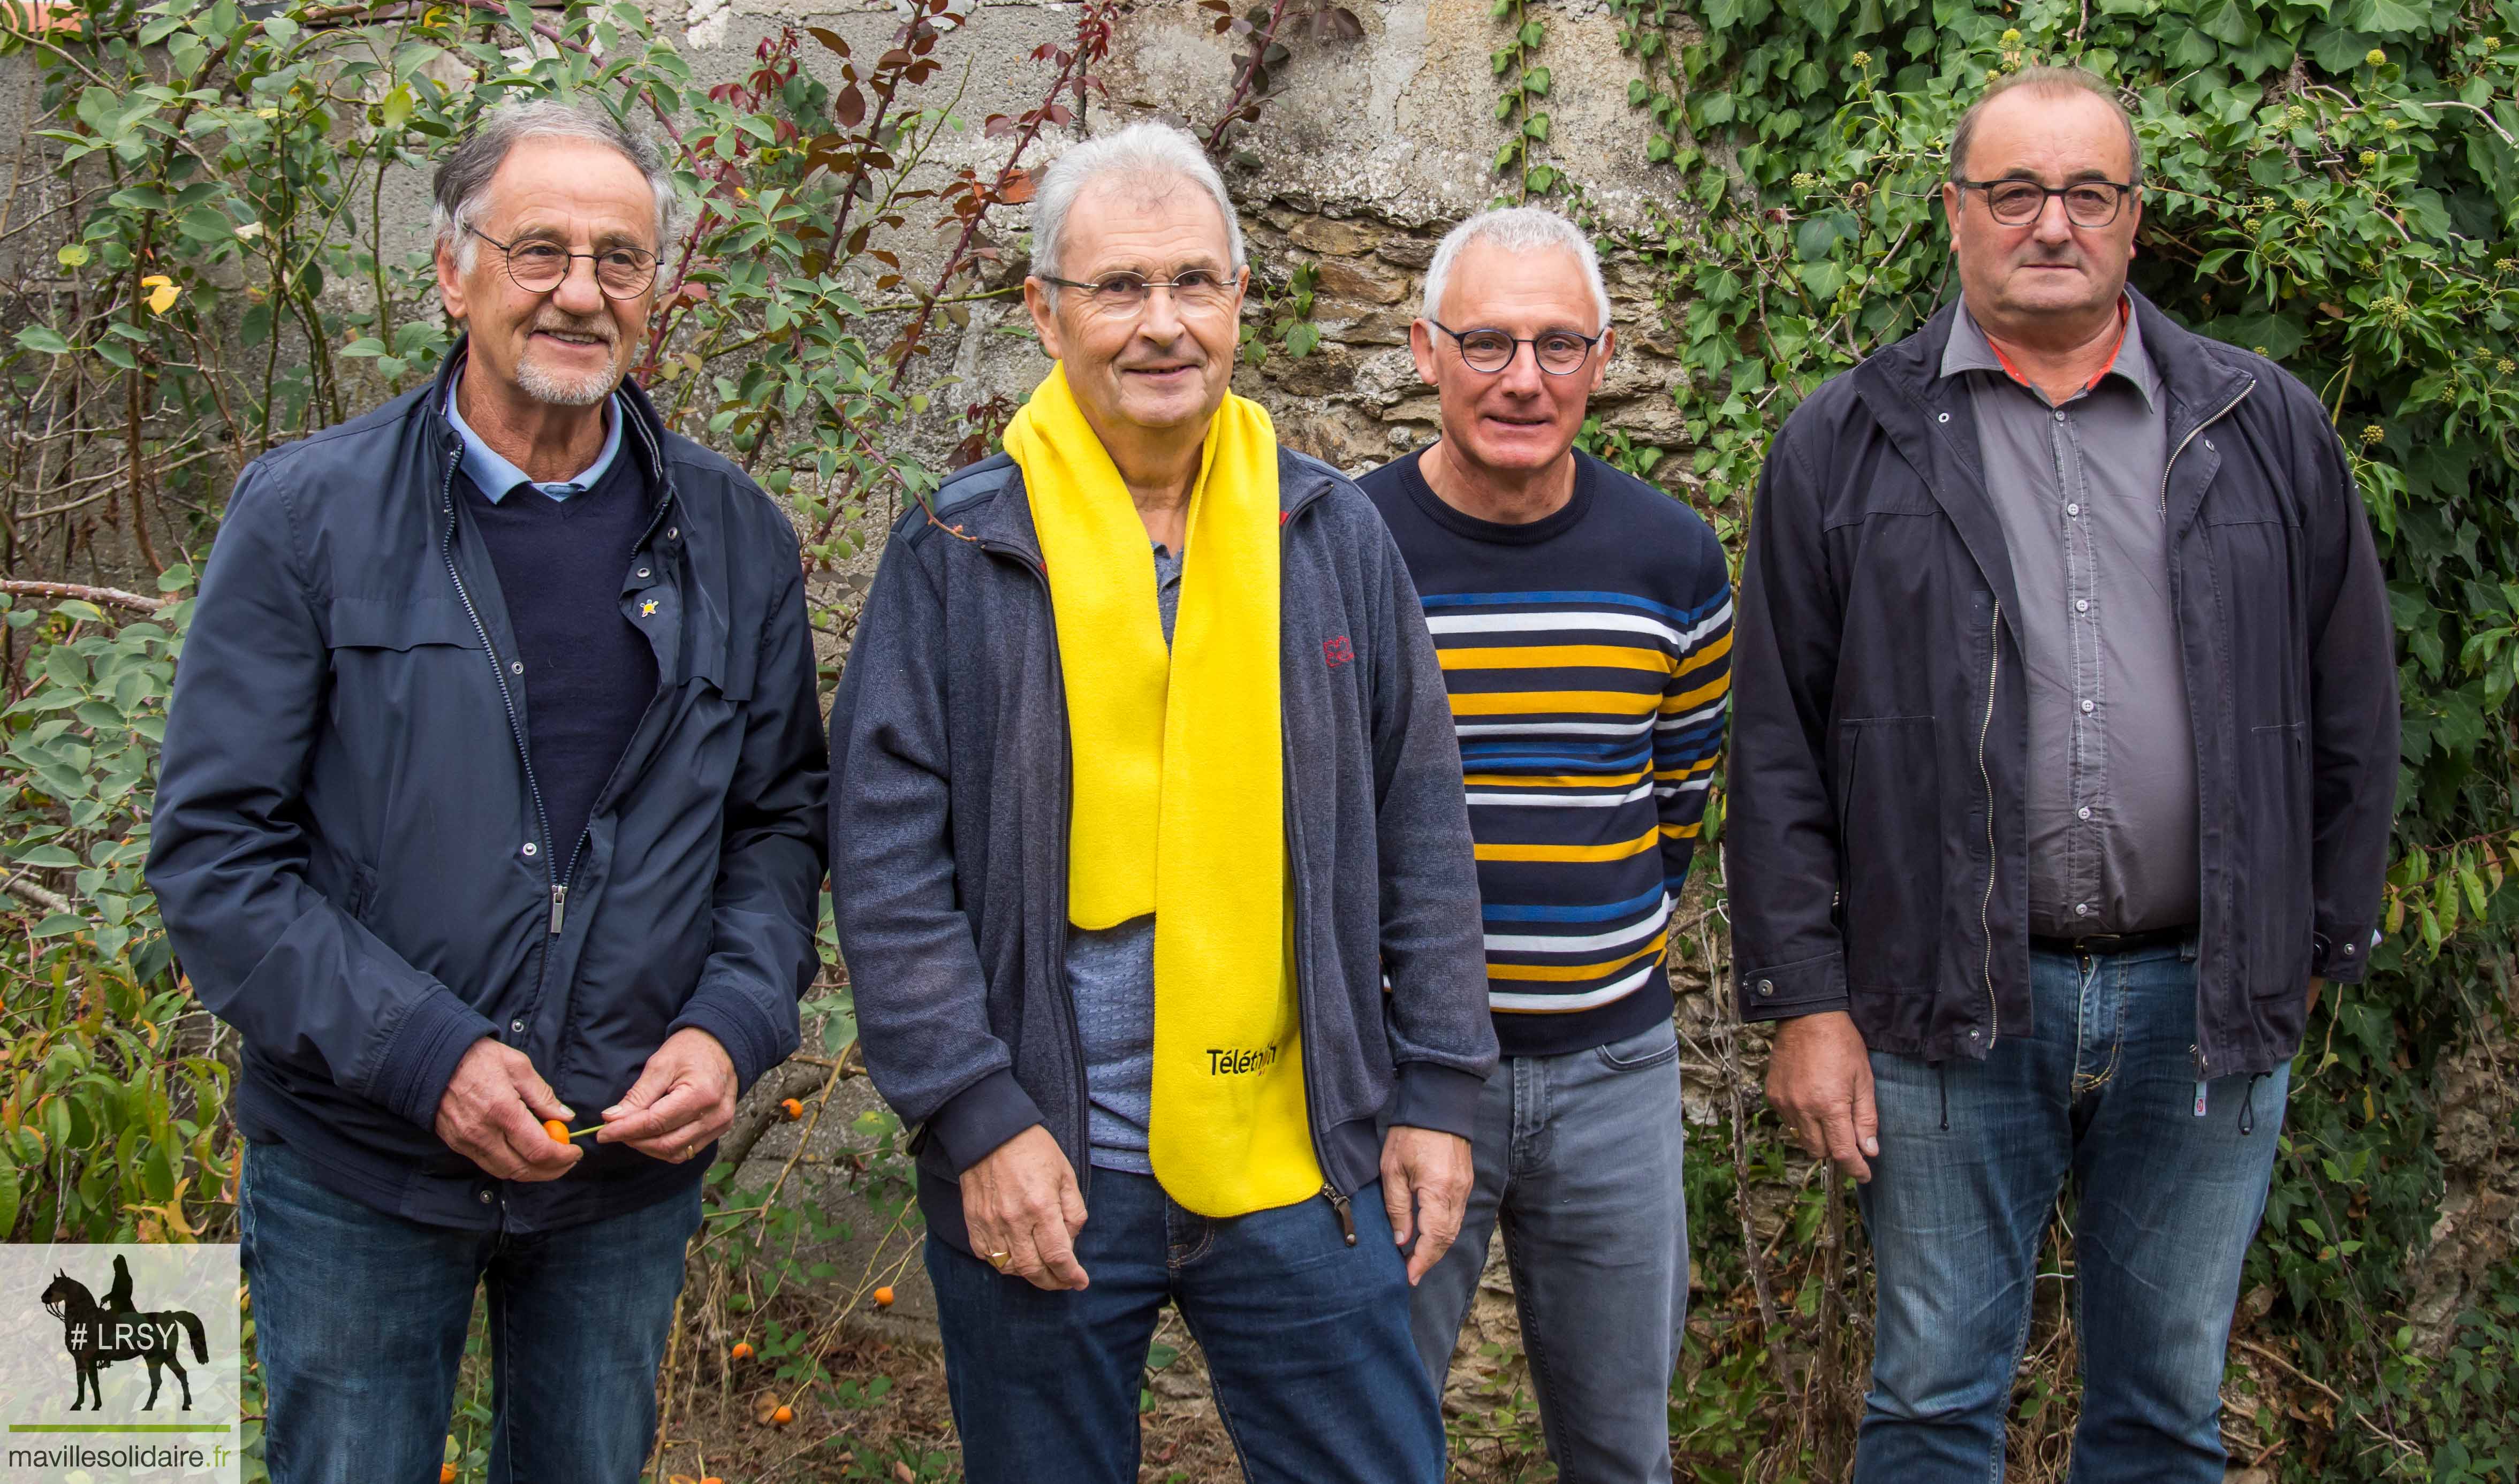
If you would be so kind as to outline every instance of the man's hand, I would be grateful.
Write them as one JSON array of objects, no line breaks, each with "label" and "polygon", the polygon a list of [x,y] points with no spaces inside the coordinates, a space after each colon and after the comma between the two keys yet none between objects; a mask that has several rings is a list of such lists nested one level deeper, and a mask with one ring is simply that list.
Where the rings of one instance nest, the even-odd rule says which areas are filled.
[{"label": "man's hand", "polygon": [[1766,1100],[1810,1153],[1831,1159],[1839,1170],[1862,1183],[1872,1176],[1867,1157],[1879,1155],[1874,1084],[1866,1044],[1846,1012],[1828,1012],[1786,1021],[1776,1034],[1766,1081]]},{"label": "man's hand", "polygon": [[1469,1141],[1451,1133],[1396,1124],[1388,1131],[1380,1162],[1382,1193],[1395,1243],[1405,1247],[1413,1236],[1417,1241],[1406,1267],[1408,1282],[1414,1287],[1453,1244],[1461,1229],[1466,1200],[1474,1180],[1473,1153]]},{"label": "man's hand", "polygon": [[1074,1244],[1087,1217],[1073,1166],[1046,1128],[1035,1123],[963,1171],[960,1182],[967,1232],[973,1252],[1005,1273],[1048,1290],[1080,1290],[1088,1287],[1088,1277],[1075,1256]]},{"label": "man's hand", "polygon": [[438,1138],[496,1179],[518,1181],[548,1181],[559,1177],[584,1157],[579,1148],[554,1142],[541,1125],[548,1118],[567,1120],[575,1115],[558,1100],[525,1055],[488,1036],[476,1040],[464,1055],[440,1099],[432,1126]]},{"label": "man's hand", "polygon": [[716,1037],[694,1026],[674,1032],[647,1060],[639,1078],[617,1104],[603,1112],[604,1126],[596,1138],[598,1143],[623,1144],[654,1157],[679,1164],[691,1158],[729,1127],[736,1100],[736,1078],[729,1057]]}]

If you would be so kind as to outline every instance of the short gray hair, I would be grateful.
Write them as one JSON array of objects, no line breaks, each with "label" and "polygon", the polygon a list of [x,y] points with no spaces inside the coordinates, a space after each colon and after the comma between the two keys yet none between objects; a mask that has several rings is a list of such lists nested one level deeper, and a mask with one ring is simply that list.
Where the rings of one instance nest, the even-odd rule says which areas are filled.
[{"label": "short gray hair", "polygon": [[481,114],[462,140],[443,155],[434,174],[432,221],[437,244],[452,249],[460,268],[471,269],[475,242],[464,229],[476,226],[492,181],[514,146],[527,139],[557,138],[585,140],[611,148],[637,166],[651,188],[656,203],[656,250],[661,256],[670,238],[676,203],[674,179],[657,148],[597,104],[543,99],[505,105]]},{"label": "short gray hair", "polygon": [[2143,153],[2133,119],[2117,90],[2086,66],[2067,65],[2044,65],[2025,67],[1992,80],[1963,113],[1953,132],[1948,160],[1948,178],[1955,183],[1967,179],[1967,156],[1980,113],[1991,102],[2011,91],[2025,87],[2051,93],[2077,91],[2089,93],[2106,102],[2123,125],[2130,155],[2130,184],[2143,183]]},{"label": "short gray hair", "polygon": [[[1218,172],[1191,135],[1174,126],[1158,122],[1138,122],[1109,136],[1088,140],[1070,149],[1045,169],[1033,203],[1034,275],[1044,278],[1062,276],[1063,234],[1069,212],[1088,185],[1109,175],[1149,183],[1168,179],[1194,184],[1213,199],[1224,222],[1231,269],[1238,271],[1246,265],[1243,237],[1236,210]],[[1053,284],[1045,288],[1054,304],[1058,289]]]},{"label": "short gray hair", "polygon": [[1443,238],[1435,254],[1425,282],[1422,316],[1431,321],[1438,319],[1450,273],[1461,251],[1473,243],[1487,243],[1514,253],[1555,249],[1571,253],[1579,264],[1600,316],[1595,333],[1610,327],[1611,306],[1595,247],[1581,230],[1563,216],[1541,207],[1521,206],[1488,210],[1461,222]]}]

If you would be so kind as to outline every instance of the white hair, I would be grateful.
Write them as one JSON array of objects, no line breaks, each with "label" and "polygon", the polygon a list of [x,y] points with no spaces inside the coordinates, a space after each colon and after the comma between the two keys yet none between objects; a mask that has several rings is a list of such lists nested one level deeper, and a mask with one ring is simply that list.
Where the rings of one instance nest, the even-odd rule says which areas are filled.
[{"label": "white hair", "polygon": [[[1063,276],[1063,234],[1069,212],[1085,188],[1096,180],[1114,175],[1140,182],[1184,181],[1202,189],[1216,204],[1226,231],[1230,269],[1238,271],[1245,265],[1244,242],[1236,211],[1219,174],[1192,136],[1174,125],[1140,121],[1114,134],[1077,144],[1045,169],[1033,203],[1034,274],[1045,278]],[[1045,288],[1054,304],[1059,289],[1052,284]]]},{"label": "white hair", "polygon": [[1552,249],[1570,252],[1579,264],[1600,316],[1595,333],[1609,328],[1612,309],[1595,248],[1579,228],[1559,214],[1540,207],[1523,206],[1488,210],[1461,222],[1443,238],[1433,258],[1424,286],[1423,319],[1438,320],[1450,273],[1461,250],[1480,241],[1518,254]]}]

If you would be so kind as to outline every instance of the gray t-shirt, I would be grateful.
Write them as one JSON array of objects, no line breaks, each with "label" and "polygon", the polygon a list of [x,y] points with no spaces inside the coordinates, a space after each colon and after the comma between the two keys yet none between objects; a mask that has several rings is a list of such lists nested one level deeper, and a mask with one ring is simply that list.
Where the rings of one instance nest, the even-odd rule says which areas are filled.
[{"label": "gray t-shirt", "polygon": [[[1082,1040],[1088,1097],[1090,1162],[1096,1166],[1151,1176],[1148,1138],[1153,1052],[1155,916],[1149,914],[1102,931],[1071,929],[1064,962]],[[1153,546],[1160,621],[1168,645],[1174,628],[1182,567],[1182,554]]]},{"label": "gray t-shirt", "polygon": [[2130,312],[2118,357],[2095,382],[2059,405],[2011,374],[1963,304],[1950,336],[1940,373],[1967,376],[1988,488],[2011,556],[2020,610],[2015,616],[2028,673],[2028,859],[2031,932],[2059,938],[2173,928],[2197,921],[2199,797],[2190,712],[2168,581],[2169,542],[2162,489],[2167,454],[2160,382]]}]

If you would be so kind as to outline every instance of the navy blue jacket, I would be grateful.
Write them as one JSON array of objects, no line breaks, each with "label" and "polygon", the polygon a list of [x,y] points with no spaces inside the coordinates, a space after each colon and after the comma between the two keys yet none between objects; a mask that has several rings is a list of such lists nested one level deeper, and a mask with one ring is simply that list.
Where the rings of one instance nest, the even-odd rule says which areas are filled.
[{"label": "navy blue jacket", "polygon": [[[895,532],[868,595],[832,715],[835,925],[851,971],[866,1065],[878,1090],[915,1130],[919,1196],[934,1234],[967,1248],[956,1176],[1010,1138],[1039,1123],[1052,1134],[1091,1195],[1084,1070],[1065,967],[1072,749],[1051,596],[1020,469],[1002,454],[960,471],[935,495],[939,525],[914,508]],[[1326,464],[1281,448],[1281,692],[1287,826],[1302,1048],[1314,1152],[1337,1202],[1378,1177],[1379,1119],[1471,1136],[1482,1084],[1498,1056],[1488,1009],[1473,850],[1448,700],[1414,588],[1392,539],[1364,494]],[[1277,889],[1264,879],[1215,882],[1216,892]]]},{"label": "navy blue jacket", "polygon": [[[1985,482],[1971,402],[1960,380],[1937,375],[1957,307],[1821,387],[1793,413],[1765,459],[1737,608],[1727,849],[1741,1012],[1751,1021],[1848,1011],[1871,1049],[1929,1061],[1985,1055],[2030,1027],[2027,883],[2027,711],[2012,567]],[[2342,446],[2318,396],[2267,359],[2190,333],[2135,292],[2142,338],[2161,374],[2170,454],[2159,496],[2170,534],[2169,582],[2198,760],[2200,905],[2194,1062],[2198,1078],[2270,1072],[2300,1046],[2311,978],[2362,979],[2381,899],[2400,757],[2393,631],[2381,569]]]},{"label": "navy blue jacket", "polygon": [[563,1102],[588,1118],[619,1098],[670,1032],[696,1026],[722,1042],[746,1085],[797,1047],[799,1000],[819,963],[814,935],[824,860],[825,758],[796,537],[780,508],[727,460],[666,430],[641,391],[624,384],[631,424],[621,456],[644,458],[658,504],[621,579],[621,610],[652,643],[661,682],[579,841],[551,840],[527,753],[521,662],[491,565],[453,488],[462,445],[441,410],[460,345],[436,384],[260,458],[240,478],[199,588],[170,707],[148,875],[195,995],[239,1031],[244,1051],[235,1113],[248,1140],[287,1142],[368,1204],[429,1225],[537,1232],[600,1219],[687,1190],[704,1169],[603,1145],[553,1183],[498,1183],[433,1134],[434,1111],[457,1063],[477,1038],[494,1035],[527,1054]]}]

